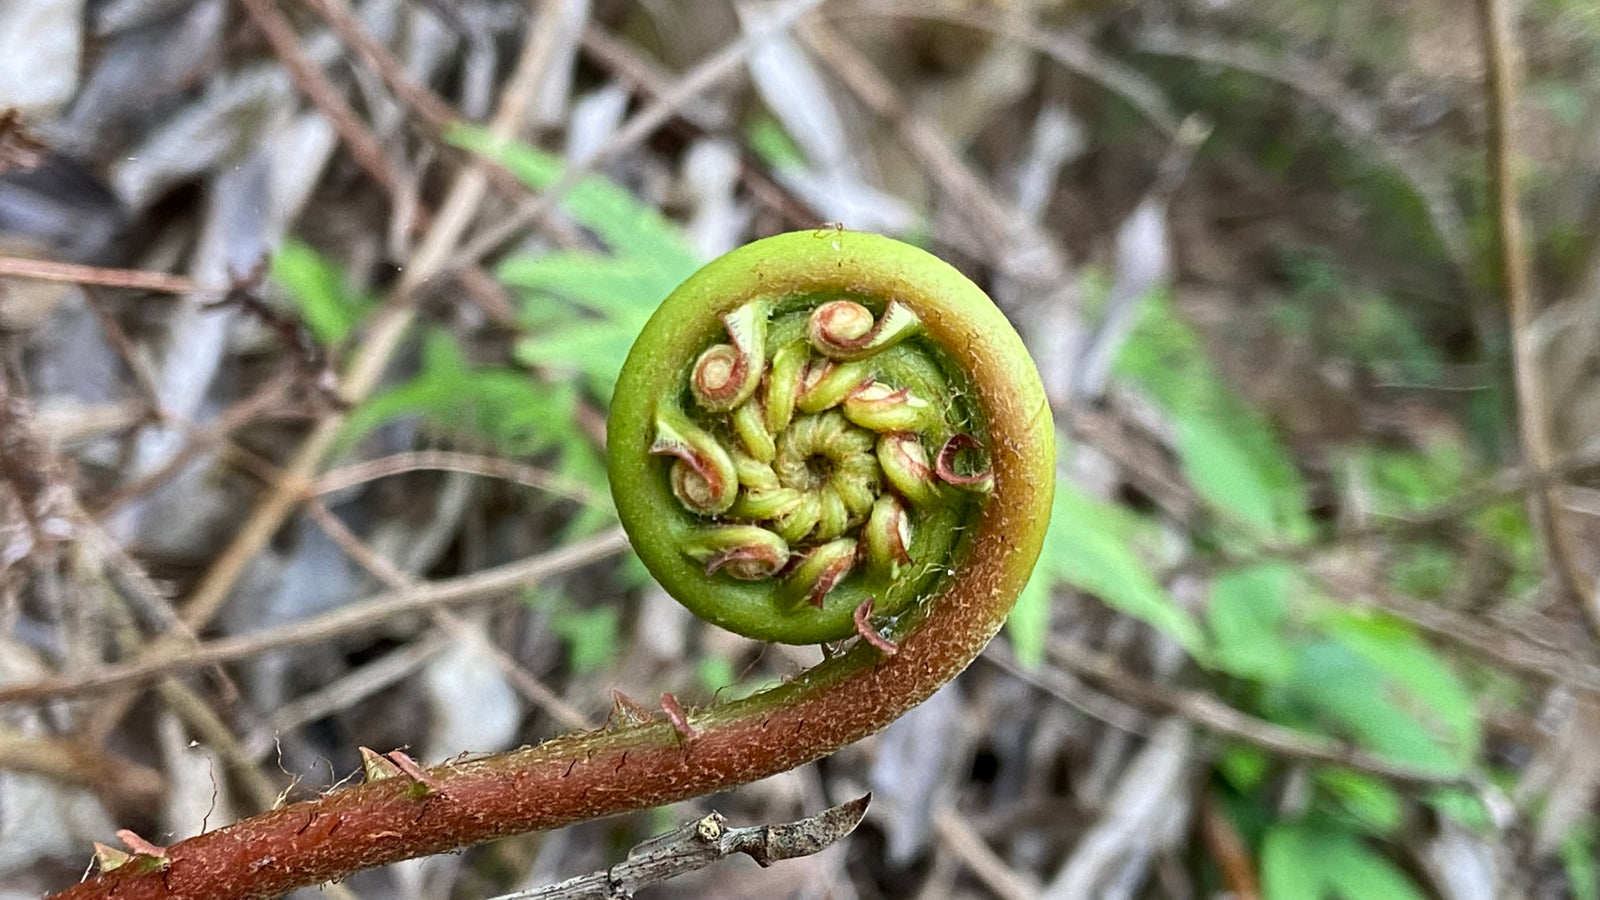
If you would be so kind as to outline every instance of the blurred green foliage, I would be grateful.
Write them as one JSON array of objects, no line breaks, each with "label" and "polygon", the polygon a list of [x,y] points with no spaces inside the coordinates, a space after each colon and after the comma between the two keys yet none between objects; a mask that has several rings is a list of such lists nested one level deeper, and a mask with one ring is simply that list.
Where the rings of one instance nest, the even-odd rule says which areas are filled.
[{"label": "blurred green foliage", "polygon": [[1260,866],[1263,895],[1274,900],[1323,900],[1328,897],[1343,900],[1426,900],[1425,896],[1399,866],[1363,839],[1337,824],[1309,820],[1276,825],[1268,830],[1262,843]]},{"label": "blurred green foliage", "polygon": [[[536,251],[511,255],[498,266],[496,276],[519,292],[523,323],[529,336],[518,347],[518,360],[545,371],[577,373],[594,396],[608,402],[614,383],[633,341],[661,300],[702,264],[675,225],[617,185],[599,176],[586,176],[567,189],[559,201],[563,212],[598,238],[608,252]],[[561,178],[564,168],[560,159],[522,144],[494,142],[484,131],[461,127],[451,134],[452,141],[499,162],[536,192],[550,187]]]}]

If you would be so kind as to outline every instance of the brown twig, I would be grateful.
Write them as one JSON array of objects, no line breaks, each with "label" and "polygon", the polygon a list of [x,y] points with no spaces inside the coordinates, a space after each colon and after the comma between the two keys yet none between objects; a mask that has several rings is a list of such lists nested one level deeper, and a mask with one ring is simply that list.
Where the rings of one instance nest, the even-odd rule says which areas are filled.
[{"label": "brown twig", "polygon": [[[1402,783],[1429,786],[1464,784],[1463,778],[1389,761],[1349,744],[1319,735],[1305,733],[1254,717],[1219,701],[1208,693],[1153,683],[1130,674],[1113,656],[1059,640],[1048,644],[1050,659],[1070,670],[1105,684],[1109,690],[1144,706],[1175,713],[1212,732],[1257,746],[1285,757],[1335,765]],[[1021,673],[1025,680],[1052,691],[1051,671]]]},{"label": "brown twig", "polygon": [[518,233],[547,216],[566,193],[596,167],[647,137],[702,92],[738,72],[760,41],[791,26],[806,13],[819,6],[825,0],[791,0],[791,4],[774,17],[769,27],[756,34],[746,34],[700,63],[690,72],[671,86],[663,89],[653,102],[630,119],[601,147],[586,158],[569,165],[558,180],[543,192],[522,202],[499,222],[484,229],[453,257],[447,268],[462,268],[482,260]]},{"label": "brown twig", "polygon": [[[340,402],[325,409],[284,469],[198,583],[181,611],[184,622],[196,629],[210,621],[257,554],[300,503],[312,478],[333,446],[348,417],[348,410],[372,393],[415,318],[418,288],[443,271],[443,262],[457,244],[485,194],[487,179],[483,166],[475,163],[457,177],[386,303],[368,326],[366,340],[355,350],[339,387]],[[548,47],[538,40],[529,40],[502,94],[490,132],[501,139],[511,136],[528,108],[532,91],[552,58]],[[101,722],[117,720],[132,701],[125,695],[104,701],[94,717]],[[182,646],[181,640],[166,638],[156,641],[144,652],[147,659],[158,659]],[[293,30],[278,37],[294,44]],[[255,4],[255,9],[265,9],[260,0],[243,0]],[[276,10],[266,9],[268,21]]]},{"label": "brown twig", "polygon": [[988,32],[1033,49],[1079,76],[1122,98],[1169,138],[1177,134],[1181,119],[1171,108],[1162,90],[1141,73],[1100,52],[1086,40],[1076,35],[1003,16],[979,11],[954,11],[930,4],[922,7],[908,4],[885,7],[859,3],[833,12],[834,17],[887,17],[948,22]]},{"label": "brown twig", "polygon": [[[484,195],[484,175],[474,166],[459,176],[388,301],[368,330],[366,340],[353,356],[339,388],[346,404],[354,405],[371,393],[414,319],[414,294],[425,281],[441,273],[443,263]],[[197,586],[184,609],[186,620],[195,624],[209,621],[258,551],[296,507],[346,421],[342,410],[328,410],[322,415],[284,470],[284,475],[261,500]],[[533,52],[529,43],[503,94],[491,131],[504,137],[512,133],[529,105],[526,100],[549,59]]]},{"label": "brown twig", "polygon": [[[1541,470],[1528,465],[1502,472],[1448,500],[1404,520],[1379,527],[1356,530],[1323,543],[1260,545],[1246,552],[1225,551],[1215,558],[1186,561],[1159,573],[1162,580],[1181,574],[1274,559],[1304,563],[1306,573],[1340,602],[1383,611],[1409,623],[1439,639],[1464,648],[1513,671],[1580,688],[1600,690],[1600,669],[1566,649],[1541,646],[1458,610],[1405,597],[1349,573],[1339,566],[1319,573],[1316,563],[1332,551],[1366,540],[1431,529],[1504,496],[1544,485],[1563,474],[1583,470],[1597,464],[1593,452],[1572,454]],[[1136,442],[1126,441],[1103,415],[1089,416],[1079,411],[1072,421],[1090,443],[1113,446],[1113,456],[1127,464],[1132,461],[1135,478],[1170,516],[1193,527],[1205,515],[1229,525],[1227,514],[1198,496],[1179,473],[1168,471],[1169,463],[1154,458]],[[1259,541],[1259,535],[1247,530],[1241,534],[1248,541]]]},{"label": "brown twig", "polygon": [[396,192],[399,182],[397,168],[389,159],[378,140],[319,67],[307,57],[293,26],[277,5],[263,0],[239,0],[278,58],[283,63],[295,85],[330,122],[359,165],[392,197]]},{"label": "brown twig", "polygon": [[269,381],[254,393],[236,402],[206,426],[199,426],[182,419],[169,418],[164,421],[182,428],[187,434],[186,442],[160,467],[95,499],[90,508],[95,516],[105,518],[126,503],[157,489],[188,468],[199,454],[211,448],[226,454],[233,445],[227,438],[233,432],[256,421],[283,404],[290,379],[285,377]]},{"label": "brown twig", "polygon": [[278,735],[294,731],[302,726],[348,708],[406,677],[442,651],[449,644],[449,637],[441,633],[430,633],[408,642],[330,682],[275,708],[265,722],[258,723],[243,740],[243,752],[251,758],[259,760],[275,748]]},{"label": "brown twig", "polygon": [[862,819],[870,801],[870,794],[801,820],[784,824],[738,828],[726,826],[726,820],[716,811],[665,834],[650,839],[632,848],[623,862],[603,870],[544,887],[502,895],[491,900],[610,900],[617,897],[631,897],[640,889],[701,868],[734,854],[747,854],[764,868],[778,861],[810,855],[827,848],[851,832]]},{"label": "brown twig", "polygon": [[84,293],[103,333],[132,377],[137,392],[146,410],[146,417],[158,417],[162,414],[161,392],[148,360],[104,301],[98,290],[86,287]]},{"label": "brown twig", "polygon": [[[399,101],[416,113],[435,138],[445,137],[451,128],[466,120],[461,114],[436,93],[411,78],[400,61],[382,44],[373,38],[363,29],[344,0],[300,0],[324,19],[344,43],[353,48],[364,63],[375,72]],[[526,195],[529,189],[496,163],[480,160],[497,189],[510,196]]]},{"label": "brown twig", "polygon": [[1027,228],[1026,218],[1015,213],[959,156],[939,129],[911,110],[890,81],[864,55],[828,25],[812,21],[799,31],[803,40],[845,87],[876,115],[895,125],[901,140],[967,217],[972,218],[977,236],[990,256],[1000,261],[1006,260],[1017,228]]},{"label": "brown twig", "polygon": [[[1556,459],[1548,419],[1549,398],[1540,367],[1533,328],[1535,312],[1531,293],[1526,242],[1514,167],[1517,159],[1515,117],[1517,78],[1514,64],[1515,40],[1508,10],[1503,0],[1478,0],[1480,31],[1487,67],[1488,140],[1486,159],[1493,200],[1491,213],[1495,223],[1496,269],[1504,295],[1510,332],[1517,418],[1522,448],[1530,467],[1549,471]],[[1581,608],[1593,636],[1600,637],[1600,606],[1593,584],[1577,561],[1581,552],[1561,518],[1560,485],[1548,485],[1532,496],[1555,568],[1565,589]]]},{"label": "brown twig", "polygon": [[428,450],[397,453],[381,458],[349,465],[331,471],[318,478],[311,487],[312,493],[319,495],[340,491],[355,485],[412,471],[430,470],[451,471],[502,479],[560,496],[594,508],[610,508],[609,499],[598,497],[585,486],[538,467],[480,455],[454,451]]},{"label": "brown twig", "polygon": [[1141,30],[1134,38],[1135,49],[1148,54],[1184,58],[1255,75],[1287,86],[1330,113],[1338,127],[1338,134],[1356,146],[1364,147],[1408,183],[1426,210],[1436,234],[1462,282],[1470,289],[1476,270],[1468,225],[1453,198],[1453,188],[1412,146],[1383,134],[1378,127],[1378,117],[1340,83],[1339,79],[1309,59],[1276,58],[1242,41],[1233,41],[1204,34],[1178,32],[1163,26]]},{"label": "brown twig", "polygon": [[444,132],[461,118],[454,108],[432,91],[412,79],[403,66],[383,45],[371,37],[361,26],[344,0],[300,0],[326,21],[343,42],[355,50],[363,63],[376,72],[398,99],[418,114],[426,125],[436,133]]},{"label": "brown twig", "polygon": [[[489,658],[506,676],[523,697],[566,727],[584,730],[592,728],[592,723],[492,642],[478,639],[479,635],[464,620],[445,609],[429,609],[429,616],[435,624],[458,640],[476,640]],[[333,542],[362,567],[393,591],[411,591],[423,587],[421,583],[377,552],[328,510],[320,500],[312,499],[306,506],[306,512]]]},{"label": "brown twig", "polygon": [[200,291],[214,290],[219,295],[225,292],[225,287],[209,289],[196,285],[193,280],[184,276],[138,270],[98,267],[18,257],[0,257],[0,277],[16,277],[38,280],[140,290],[171,294],[188,294]]},{"label": "brown twig", "polygon": [[280,799],[280,790],[267,775],[263,774],[253,758],[242,747],[240,742],[211,706],[195,691],[173,678],[158,683],[157,690],[163,704],[177,715],[201,744],[212,750],[243,785],[251,811],[257,812],[272,808]]},{"label": "brown twig", "polygon": [[1358,573],[1347,572],[1347,567],[1334,567],[1323,571],[1308,569],[1307,574],[1340,602],[1363,608],[1376,609],[1400,619],[1440,639],[1484,657],[1504,669],[1591,691],[1600,691],[1600,669],[1570,649],[1547,646],[1520,637],[1504,629],[1435,603],[1416,600],[1399,594]]},{"label": "brown twig", "polygon": [[[734,133],[735,124],[726,112],[710,102],[684,102],[678,109],[676,122],[693,135],[718,135],[735,139],[740,151],[740,177],[754,198],[794,228],[816,227],[824,222],[821,215],[807,203],[772,178],[767,172],[764,165]],[[674,80],[671,74],[598,27],[585,28],[582,40],[582,49],[614,77],[634,91],[652,99],[660,99]]]},{"label": "brown twig", "polygon": [[1005,861],[955,808],[945,805],[935,809],[931,825],[944,846],[953,852],[972,873],[1002,900],[1029,900],[1040,896],[1041,886],[1032,878],[1016,870]]},{"label": "brown twig", "polygon": [[1214,794],[1208,796],[1201,805],[1198,824],[1200,837],[1207,847],[1233,897],[1237,900],[1260,900],[1261,892],[1254,859],[1250,848]]},{"label": "brown twig", "polygon": [[[1345,529],[1325,539],[1312,543],[1266,543],[1247,549],[1224,548],[1212,556],[1187,558],[1160,571],[1157,580],[1273,560],[1305,562],[1372,541],[1383,541],[1438,532],[1443,526],[1458,523],[1489,506],[1525,492],[1542,489],[1573,473],[1589,469],[1600,463],[1600,449],[1567,455],[1548,470],[1535,470],[1529,465],[1508,468],[1463,489],[1456,495],[1413,513],[1386,516],[1377,521]],[[1185,486],[1187,495],[1181,509],[1209,508]]]},{"label": "brown twig", "polygon": [[370,630],[395,617],[442,608],[452,608],[492,599],[622,551],[628,545],[619,529],[547,553],[458,578],[430,583],[410,590],[389,591],[308,620],[239,637],[221,639],[198,645],[167,645],[159,658],[146,651],[137,661],[70,676],[0,687],[0,703],[22,702],[105,690],[221,663],[253,657],[275,649],[309,645]]},{"label": "brown twig", "polygon": [[165,795],[165,780],[159,772],[80,740],[39,735],[26,736],[7,730],[0,730],[0,770],[38,774],[65,783],[84,786],[92,790],[113,809],[129,812],[148,811]]}]

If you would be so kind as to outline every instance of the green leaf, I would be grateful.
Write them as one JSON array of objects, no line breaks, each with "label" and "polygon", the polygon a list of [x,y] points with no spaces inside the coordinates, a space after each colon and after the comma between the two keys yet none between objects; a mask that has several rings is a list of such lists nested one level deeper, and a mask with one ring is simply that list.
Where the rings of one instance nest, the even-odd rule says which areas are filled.
[{"label": "green leaf", "polygon": [[[556,252],[515,255],[500,263],[497,277],[518,290],[524,300],[523,319],[535,336],[517,345],[517,360],[546,371],[581,374],[589,391],[607,400],[634,339],[663,297],[696,270],[701,263],[675,224],[622,188],[599,176],[581,177],[560,199],[560,208],[604,242],[609,253]],[[563,160],[525,145],[498,141],[479,129],[461,128],[451,132],[450,140],[501,163],[533,189],[543,190],[559,180],[565,170]]]},{"label": "green leaf", "polygon": [[1493,821],[1481,795],[1475,791],[1458,788],[1440,788],[1429,793],[1427,801],[1436,812],[1465,828],[1481,834],[1489,834],[1493,826]]},{"label": "green leaf", "polygon": [[1299,825],[1280,825],[1270,829],[1264,837],[1261,850],[1260,871],[1264,900],[1322,900],[1325,896],[1321,863],[1322,842],[1320,833]]},{"label": "green leaf", "polygon": [[1267,900],[1324,900],[1329,897],[1347,900],[1424,900],[1425,896],[1401,869],[1357,837],[1345,831],[1317,824],[1293,823],[1275,826],[1265,835],[1261,855],[1261,872],[1263,895]]},{"label": "green leaf", "polygon": [[1435,344],[1418,329],[1402,303],[1386,296],[1368,293],[1344,299],[1341,310],[1347,331],[1344,342],[1348,347],[1347,354],[1378,371],[1384,377],[1422,384],[1437,384],[1444,367]]},{"label": "green leaf", "polygon": [[464,358],[454,338],[440,330],[425,335],[419,371],[414,377],[372,398],[353,411],[340,440],[347,446],[383,424],[408,416],[417,416],[428,426],[442,432],[462,435],[468,442],[488,442],[506,455],[554,454],[556,472],[573,492],[588,500],[570,523],[575,534],[589,533],[612,522],[608,482],[600,452],[575,425],[579,401],[578,392],[568,383],[541,384],[526,373],[498,366],[473,366]]},{"label": "green leaf", "polygon": [[1560,853],[1574,900],[1600,900],[1600,850],[1597,846],[1597,830],[1595,820],[1590,818],[1570,831],[1561,844]]},{"label": "green leaf", "polygon": [[587,322],[548,329],[546,334],[520,342],[516,349],[516,358],[522,363],[556,373],[577,373],[585,376],[585,384],[595,395],[609,400],[616,377],[643,322],[631,317],[627,320],[612,320],[608,322]]},{"label": "green leaf", "polygon": [[640,297],[655,298],[643,311],[647,318],[662,297],[680,282],[673,274],[630,258],[591,253],[564,252],[539,255],[522,255],[509,258],[496,270],[499,278],[508,285],[539,291],[577,303],[608,317],[637,316],[641,311]]},{"label": "green leaf", "polygon": [[1048,574],[1041,575],[1037,567],[1014,605],[1006,621],[1005,628],[1014,653],[1021,665],[1034,669],[1043,662],[1049,630],[1053,583],[1057,580]]},{"label": "green leaf", "polygon": [[[1191,615],[1176,603],[1150,574],[1151,567],[1136,546],[1149,533],[1149,526],[1122,508],[1088,497],[1067,479],[1057,484],[1050,525],[1039,561],[1024,595],[1023,634],[1012,633],[1020,656],[1037,641],[1041,642],[1045,617],[1036,612],[1047,603],[1048,586],[1062,581],[1096,596],[1114,608],[1158,628],[1197,656],[1204,651],[1203,635]],[[1039,629],[1038,638],[1026,628]]]},{"label": "green leaf", "polygon": [[1261,536],[1302,539],[1310,532],[1304,513],[1306,493],[1285,452],[1265,431],[1251,432],[1249,423],[1254,416],[1242,413],[1207,416],[1202,413],[1177,413],[1178,450],[1185,474],[1198,493],[1219,509],[1225,510]]},{"label": "green leaf", "polygon": [[1288,614],[1291,583],[1297,581],[1291,568],[1284,563],[1267,563],[1223,572],[1212,581],[1206,619],[1214,642],[1212,664],[1233,675],[1269,683],[1278,682],[1287,677],[1294,665],[1293,652],[1284,628]]},{"label": "green leaf", "polygon": [[1386,783],[1373,777],[1343,769],[1324,768],[1316,771],[1316,781],[1338,801],[1340,806],[1370,831],[1377,834],[1389,834],[1399,827],[1404,817],[1404,805],[1398,793]]},{"label": "green leaf", "polygon": [[1395,542],[1389,579],[1396,589],[1406,594],[1424,598],[1439,598],[1446,594],[1459,576],[1461,571],[1460,554],[1458,550],[1442,541],[1420,540],[1411,543]]},{"label": "green leaf", "polygon": [[1363,447],[1355,451],[1349,468],[1356,483],[1352,489],[1360,491],[1378,515],[1403,516],[1418,513],[1452,498],[1464,488],[1467,474],[1465,450],[1458,442],[1441,441],[1421,451]]},{"label": "green leaf", "polygon": [[1350,835],[1339,835],[1340,839],[1327,842],[1325,848],[1328,852],[1322,863],[1333,894],[1346,900],[1427,900],[1426,896],[1401,869],[1386,857],[1376,852],[1363,842]]},{"label": "green leaf", "polygon": [[350,290],[340,269],[306,244],[289,238],[273,256],[270,265],[271,279],[282,287],[317,340],[324,345],[340,343],[373,306],[372,299]]},{"label": "green leaf", "polygon": [[760,159],[773,169],[778,170],[803,166],[807,161],[805,154],[779,122],[771,116],[760,116],[746,130],[746,138],[750,147]]},{"label": "green leaf", "polygon": [[1229,746],[1218,759],[1217,767],[1220,775],[1237,791],[1243,794],[1254,790],[1262,784],[1271,770],[1274,762],[1265,752],[1254,746],[1241,744]]},{"label": "green leaf", "polygon": [[699,681],[706,692],[713,696],[723,689],[736,685],[739,679],[732,664],[728,659],[718,656],[707,656],[699,659],[696,664],[696,670]]},{"label": "green leaf", "polygon": [[1389,692],[1406,704],[1414,717],[1425,717],[1456,750],[1463,766],[1476,752],[1480,734],[1475,705],[1470,693],[1447,662],[1407,625],[1391,618],[1361,612],[1339,609],[1330,614],[1325,632],[1361,656],[1385,675],[1395,689]]},{"label": "green leaf", "polygon": [[[619,256],[645,261],[653,260],[669,268],[689,259],[689,269],[674,281],[674,286],[699,266],[679,229],[656,210],[641,203],[623,188],[600,176],[590,175],[582,178],[565,192],[559,205],[580,224],[592,230]],[[485,130],[470,126],[456,126],[445,136],[448,141],[498,162],[533,190],[543,190],[558,181],[565,171],[565,163],[558,157],[517,142],[496,140]]]},{"label": "green leaf", "polygon": [[551,619],[551,628],[566,644],[571,669],[580,674],[592,672],[609,666],[617,659],[620,647],[619,634],[619,611],[613,606],[604,606],[588,609],[581,609],[559,598],[555,601]]},{"label": "green leaf", "polygon": [[1506,596],[1522,596],[1536,588],[1544,573],[1544,558],[1528,515],[1528,509],[1519,499],[1492,505],[1478,511],[1472,518],[1473,528],[1501,549],[1513,565],[1512,581],[1502,590]]},{"label": "green leaf", "polygon": [[1462,771],[1463,756],[1446,748],[1428,728],[1416,720],[1412,711],[1401,707],[1391,700],[1394,685],[1377,667],[1337,641],[1321,640],[1305,646],[1296,655],[1296,668],[1284,686],[1291,701],[1307,709],[1315,721],[1352,737],[1364,746],[1392,760],[1448,774]]},{"label": "green leaf", "polygon": [[1174,421],[1178,454],[1183,468],[1194,488],[1207,502],[1258,537],[1303,541],[1312,531],[1306,512],[1306,488],[1288,453],[1264,419],[1238,399],[1207,358],[1197,335],[1172,311],[1167,297],[1159,292],[1146,299],[1140,323],[1119,354],[1115,371],[1143,387]]}]

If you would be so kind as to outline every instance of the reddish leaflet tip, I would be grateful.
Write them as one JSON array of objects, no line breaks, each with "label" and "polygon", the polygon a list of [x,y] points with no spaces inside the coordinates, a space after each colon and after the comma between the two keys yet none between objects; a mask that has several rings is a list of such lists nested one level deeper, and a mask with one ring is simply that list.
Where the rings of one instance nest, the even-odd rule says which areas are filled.
[{"label": "reddish leaflet tip", "polygon": [[687,741],[692,741],[698,736],[698,732],[690,724],[683,708],[674,695],[669,692],[661,694],[661,705],[669,722],[680,739]]},{"label": "reddish leaflet tip", "polygon": [[962,433],[954,435],[946,441],[936,458],[935,471],[941,480],[954,486],[969,490],[986,493],[992,490],[994,478],[992,471],[986,467],[967,475],[960,474],[955,469],[956,459],[965,450],[982,450],[982,445],[971,435]]},{"label": "reddish leaflet tip", "polygon": [[875,599],[869,596],[856,610],[853,617],[858,635],[866,642],[880,651],[887,656],[895,656],[899,651],[898,645],[884,637],[871,625],[870,620]]},{"label": "reddish leaflet tip", "polygon": [[167,856],[168,848],[153,844],[129,829],[120,829],[114,833],[134,854],[162,859]]},{"label": "reddish leaflet tip", "polygon": [[403,774],[408,777],[415,783],[425,788],[427,793],[444,793],[442,785],[419,766],[416,761],[397,748],[384,756]]}]

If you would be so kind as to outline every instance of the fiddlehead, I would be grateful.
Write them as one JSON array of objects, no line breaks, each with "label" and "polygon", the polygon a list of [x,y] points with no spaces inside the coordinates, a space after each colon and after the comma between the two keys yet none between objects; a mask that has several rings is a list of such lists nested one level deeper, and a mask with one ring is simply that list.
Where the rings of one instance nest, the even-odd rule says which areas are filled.
[{"label": "fiddlehead", "polygon": [[996,632],[1034,566],[1051,506],[1054,464],[1052,420],[1038,378],[1016,334],[980,290],[952,268],[916,248],[873,235],[824,229],[770,237],[714,261],[667,298],[631,353],[613,401],[608,450],[617,505],[639,554],[673,595],[707,618],[750,635],[791,642],[834,640],[860,631],[865,639],[784,684],[743,700],[687,711],[668,698],[661,716],[626,715],[603,731],[566,736],[521,750],[419,770],[415,766],[177,843],[139,865],[125,865],[58,895],[74,898],[266,897],[388,862],[704,794],[793,768],[882,728],[962,670]]},{"label": "fiddlehead", "polygon": [[[613,492],[636,551],[667,590],[704,619],[760,640],[807,643],[845,638],[855,631],[855,612],[870,599],[878,617],[892,617],[938,589],[974,546],[965,524],[991,501],[991,417],[1043,411],[1031,369],[1008,326],[986,297],[949,267],[903,244],[868,235],[825,230],[784,235],[750,245],[708,266],[668,297],[641,335],[618,383],[608,434]],[[1015,359],[1000,382],[979,386],[967,363],[1006,367],[1008,353]],[[1047,497],[1047,474],[1034,479]]]}]

